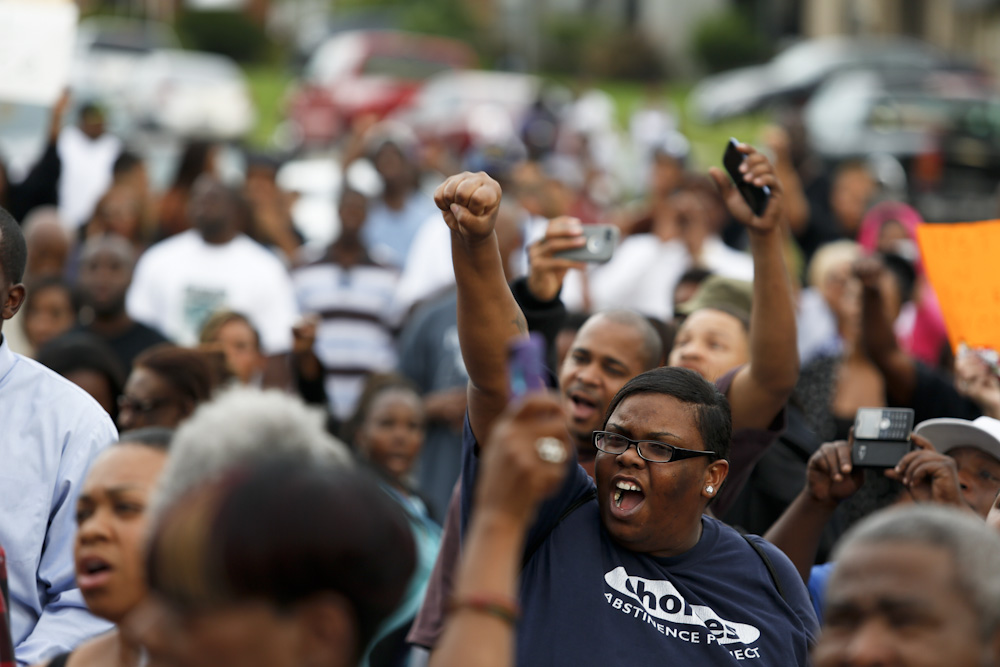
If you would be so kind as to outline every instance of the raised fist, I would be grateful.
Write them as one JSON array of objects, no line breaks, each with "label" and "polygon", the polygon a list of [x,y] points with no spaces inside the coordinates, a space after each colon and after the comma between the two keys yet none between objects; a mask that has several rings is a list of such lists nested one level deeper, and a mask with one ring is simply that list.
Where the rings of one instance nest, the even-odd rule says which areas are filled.
[{"label": "raised fist", "polygon": [[468,243],[475,244],[491,236],[494,230],[502,192],[498,183],[483,172],[474,173],[464,172],[450,177],[436,189],[434,196],[435,203],[442,211],[445,222]]}]

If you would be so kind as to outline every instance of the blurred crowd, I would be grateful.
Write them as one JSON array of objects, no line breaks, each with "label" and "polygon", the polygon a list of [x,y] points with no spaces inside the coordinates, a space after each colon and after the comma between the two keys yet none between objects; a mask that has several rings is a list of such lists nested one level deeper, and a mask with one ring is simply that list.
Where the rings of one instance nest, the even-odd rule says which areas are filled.
[{"label": "blurred crowd", "polygon": [[[812,156],[795,124],[769,126],[733,177],[772,190],[766,211],[752,212],[723,171],[700,172],[672,109],[653,88],[621,133],[608,95],[591,89],[556,107],[542,94],[518,127],[458,144],[421,137],[405,124],[358,117],[330,157],[344,175],[336,200],[339,229],[331,244],[316,244],[295,224],[296,193],[281,186],[279,156],[247,151],[238,179],[220,166],[221,144],[189,141],[167,190],[154,191],[142,151],[108,132],[102,107],[85,103],[71,119],[67,97],[54,106],[44,152],[20,180],[9,180],[0,162],[2,280],[0,545],[6,551],[8,636],[0,664],[343,665],[682,664],[892,664],[1000,665],[1000,420],[1000,376],[990,356],[964,349],[955,355],[915,237],[921,213],[890,196],[875,167],[860,159],[829,167]],[[861,468],[850,456],[859,408],[912,408],[914,449],[888,469]],[[556,391],[514,400],[507,382],[508,344],[531,331],[543,339],[545,381]],[[590,263],[563,253],[584,249],[595,225],[609,225],[620,240],[608,261]]]}]

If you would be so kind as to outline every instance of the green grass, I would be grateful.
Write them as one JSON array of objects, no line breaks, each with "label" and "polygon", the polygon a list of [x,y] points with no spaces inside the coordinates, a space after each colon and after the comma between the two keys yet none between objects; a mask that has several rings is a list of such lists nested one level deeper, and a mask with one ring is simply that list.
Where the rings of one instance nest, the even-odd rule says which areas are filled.
[{"label": "green grass", "polygon": [[[699,124],[688,115],[686,103],[691,84],[667,84],[663,90],[680,115],[680,129],[692,143],[693,165],[699,169],[721,164],[721,157],[726,141],[732,136],[751,143],[759,141],[759,134],[767,119],[765,115],[746,116],[712,125]],[[254,65],[245,68],[258,116],[257,124],[249,138],[249,143],[256,148],[267,148],[271,146],[274,133],[284,114],[283,104],[286,90],[293,79],[290,69],[280,65]],[[621,81],[608,81],[597,84],[611,95],[616,105],[619,126],[627,130],[629,116],[641,103],[643,96],[643,85],[635,82]]]},{"label": "green grass", "polygon": [[251,95],[257,111],[257,123],[248,140],[251,145],[257,148],[271,148],[275,130],[284,117],[284,99],[287,88],[293,79],[290,69],[279,65],[251,65],[243,67],[248,80]]}]

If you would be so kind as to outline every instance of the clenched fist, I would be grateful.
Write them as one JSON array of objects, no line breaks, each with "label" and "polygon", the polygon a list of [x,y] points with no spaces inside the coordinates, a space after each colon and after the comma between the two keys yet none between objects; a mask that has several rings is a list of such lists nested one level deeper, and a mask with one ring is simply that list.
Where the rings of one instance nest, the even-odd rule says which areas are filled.
[{"label": "clenched fist", "polygon": [[484,240],[493,234],[502,193],[500,186],[496,181],[483,172],[474,173],[464,172],[450,177],[436,189],[434,196],[435,204],[442,210],[444,219],[450,229],[458,233],[466,243],[474,244]]}]

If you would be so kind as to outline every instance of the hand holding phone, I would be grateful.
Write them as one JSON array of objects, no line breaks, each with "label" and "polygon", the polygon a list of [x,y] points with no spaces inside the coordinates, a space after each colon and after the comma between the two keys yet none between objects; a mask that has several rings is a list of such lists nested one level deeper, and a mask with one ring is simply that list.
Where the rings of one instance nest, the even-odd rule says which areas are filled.
[{"label": "hand holding phone", "polygon": [[757,186],[745,180],[745,175],[739,168],[747,157],[739,148],[739,142],[734,138],[730,138],[723,156],[723,164],[735,185],[751,210],[758,217],[763,216],[771,196],[771,189],[767,186]]},{"label": "hand holding phone", "polygon": [[582,231],[585,242],[582,247],[554,252],[553,257],[572,261],[598,263],[605,263],[611,259],[619,238],[619,229],[613,224],[592,224],[583,226]]},{"label": "hand holding phone", "polygon": [[852,464],[857,467],[880,468],[894,468],[912,448],[910,437],[913,425],[914,410],[906,408],[862,408],[857,411],[853,433]]}]

